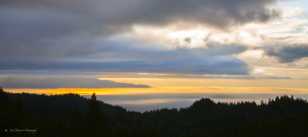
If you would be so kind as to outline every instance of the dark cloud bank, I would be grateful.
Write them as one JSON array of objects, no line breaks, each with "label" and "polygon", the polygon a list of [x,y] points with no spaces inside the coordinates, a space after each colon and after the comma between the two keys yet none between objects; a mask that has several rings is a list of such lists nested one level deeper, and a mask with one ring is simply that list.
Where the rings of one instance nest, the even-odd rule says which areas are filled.
[{"label": "dark cloud bank", "polygon": [[138,72],[164,72],[187,73],[230,74],[247,74],[249,70],[246,64],[231,55],[242,52],[244,49],[240,46],[225,46],[227,47],[214,46],[202,49],[188,49],[158,50],[155,48],[144,48],[140,42],[123,40],[111,41],[106,39],[111,35],[126,30],[133,24],[163,25],[176,21],[184,21],[201,23],[221,29],[228,29],[229,27],[243,24],[251,22],[264,22],[269,20],[278,16],[278,12],[267,8],[276,1],[274,0],[167,0],[169,1],[161,0],[89,0],[14,0],[2,0],[0,3],[0,56],[1,70],[51,70],[55,69],[72,70],[76,69],[80,70]]},{"label": "dark cloud bank", "polygon": [[147,88],[150,86],[144,85],[139,85],[123,83],[120,83],[107,80],[99,80],[95,78],[84,77],[68,76],[63,77],[61,76],[53,77],[55,76],[46,76],[42,77],[36,76],[2,76],[1,78],[0,76],[0,81],[1,87],[8,88],[61,88],[65,87],[72,88]]},{"label": "dark cloud bank", "polygon": [[293,62],[301,59],[304,58],[308,57],[308,44],[290,44],[288,45],[282,44],[280,45],[272,46],[266,49],[266,53],[271,56],[277,57],[280,62],[287,63]]},{"label": "dark cloud bank", "polygon": [[51,9],[57,11],[61,11],[77,13],[81,15],[87,15],[104,22],[108,24],[124,25],[128,24],[143,23],[156,24],[167,23],[176,20],[186,20],[196,22],[200,22],[220,27],[251,22],[264,22],[274,17],[278,16],[278,12],[267,8],[277,0],[167,0],[169,1],[161,0],[112,0],[114,1],[106,0],[89,0],[85,1],[81,0],[39,0],[41,1],[33,0],[4,0],[0,4],[4,6],[23,7],[28,8]]}]

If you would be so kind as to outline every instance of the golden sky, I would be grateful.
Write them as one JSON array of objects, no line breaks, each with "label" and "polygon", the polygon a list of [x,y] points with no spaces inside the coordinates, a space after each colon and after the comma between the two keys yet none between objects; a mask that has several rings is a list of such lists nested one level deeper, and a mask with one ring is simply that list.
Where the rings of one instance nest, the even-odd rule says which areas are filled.
[{"label": "golden sky", "polygon": [[[0,20],[4,22],[0,26],[0,85],[12,92],[22,92],[52,94],[74,93],[83,94],[93,94],[91,93],[114,95],[141,94],[169,94],[180,93],[184,94],[201,93],[278,93],[295,94],[308,93],[308,19],[307,0],[285,1],[257,1],[236,1],[231,5],[229,0],[214,1],[210,0],[201,0],[194,2],[187,0],[180,0],[172,6],[167,8],[164,2],[153,4],[153,0],[113,0],[117,2],[102,0],[74,1],[69,0],[65,2],[50,0],[46,0],[48,4],[31,1],[25,3],[12,0],[5,5],[0,4]],[[150,9],[159,9],[154,11]]]},{"label": "golden sky", "polygon": [[213,78],[204,76],[186,75],[178,75],[156,74],[150,74],[144,73],[140,74],[124,73],[117,74],[111,73],[112,74],[107,74],[103,77],[97,76],[97,79],[102,81],[106,80],[115,82],[132,84],[139,85],[146,85],[150,87],[139,87],[141,88],[128,87],[118,88],[120,87],[110,88],[72,88],[68,87],[64,88],[36,88],[38,89],[21,88],[15,89],[13,88],[7,89],[13,92],[21,92],[51,94],[77,93],[79,94],[86,95],[94,93],[102,95],[125,95],[148,94],[183,94],[206,93],[231,93],[235,94],[248,93],[266,93],[270,94],[274,93],[285,94],[301,94],[308,93],[308,79],[278,79],[256,78],[245,77],[239,78],[234,78],[225,76],[224,78]]}]

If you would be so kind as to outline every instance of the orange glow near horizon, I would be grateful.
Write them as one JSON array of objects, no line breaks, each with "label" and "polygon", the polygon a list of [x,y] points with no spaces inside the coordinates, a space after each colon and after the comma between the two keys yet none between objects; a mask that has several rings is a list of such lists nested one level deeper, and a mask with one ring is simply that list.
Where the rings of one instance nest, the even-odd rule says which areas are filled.
[{"label": "orange glow near horizon", "polygon": [[304,94],[308,93],[308,89],[304,88],[283,88],[253,87],[163,87],[157,88],[152,88],[65,88],[43,89],[5,89],[8,91],[14,93],[22,93],[45,94],[49,95],[64,94],[68,94],[70,93],[82,95],[89,95],[95,93],[98,95],[136,95],[157,94],[200,94],[204,93],[213,94],[250,94],[275,94],[273,93],[282,94]]},{"label": "orange glow near horizon", "polygon": [[103,77],[96,78],[100,80],[105,80],[122,83],[145,85],[150,86],[147,88],[82,88],[59,88],[25,89],[17,89],[9,88],[5,90],[15,93],[24,93],[46,94],[50,95],[59,94],[66,94],[71,93],[83,95],[89,95],[93,93],[100,95],[122,95],[165,94],[213,94],[259,94],[257,93],[264,94],[308,94],[308,80],[282,79],[226,79],[222,78],[220,79],[216,79],[197,77],[187,77],[167,76],[163,75],[155,76],[144,74],[142,76],[138,75],[106,75]]}]

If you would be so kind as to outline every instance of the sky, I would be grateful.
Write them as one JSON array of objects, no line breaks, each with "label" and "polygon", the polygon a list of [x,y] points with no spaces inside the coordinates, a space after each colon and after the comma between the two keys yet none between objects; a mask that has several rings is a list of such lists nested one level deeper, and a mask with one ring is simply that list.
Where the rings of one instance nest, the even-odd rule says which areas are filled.
[{"label": "sky", "polygon": [[90,94],[94,92],[105,95],[124,94],[187,93],[286,93],[297,94],[308,93],[308,1],[302,0],[162,0],[66,0],[0,0],[0,86],[18,92],[44,93],[48,94],[69,93]]}]

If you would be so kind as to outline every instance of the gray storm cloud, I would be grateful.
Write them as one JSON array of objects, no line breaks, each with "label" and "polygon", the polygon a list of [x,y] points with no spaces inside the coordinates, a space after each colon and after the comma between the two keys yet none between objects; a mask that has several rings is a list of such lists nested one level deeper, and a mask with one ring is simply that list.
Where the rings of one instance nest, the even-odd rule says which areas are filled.
[{"label": "gray storm cloud", "polygon": [[105,23],[105,25],[128,25],[141,23],[142,24],[158,24],[167,23],[178,20],[183,21],[187,21],[198,22],[208,24],[213,26],[225,28],[225,27],[252,22],[263,22],[269,20],[278,16],[278,11],[268,8],[277,0],[167,0],[169,1],[161,0],[112,0],[114,1],[106,0],[89,0],[85,1],[81,0],[39,0],[41,1],[33,0],[3,0],[0,4],[7,7],[20,7],[34,9],[40,9],[44,8],[53,9],[57,11],[71,12],[86,16]]},{"label": "gray storm cloud", "polygon": [[269,56],[273,56],[277,58],[280,62],[287,63],[293,62],[301,59],[304,58],[308,57],[308,44],[291,44],[287,45],[284,44],[280,45],[272,46],[268,48],[266,48],[266,52]]},{"label": "gray storm cloud", "polygon": [[2,70],[19,69],[35,70],[44,69],[83,69],[87,70],[97,68],[95,71],[120,71],[173,72],[186,73],[237,74],[247,74],[249,70],[246,64],[231,55],[243,52],[244,48],[240,46],[215,46],[204,49],[190,49],[160,50],[149,48],[142,48],[141,43],[135,42],[111,42],[106,39],[115,33],[120,33],[123,31],[128,31],[132,24],[162,25],[178,21],[196,22],[223,29],[251,22],[265,22],[278,16],[278,12],[269,8],[276,0],[167,0],[86,0],[0,0],[0,61]]}]

